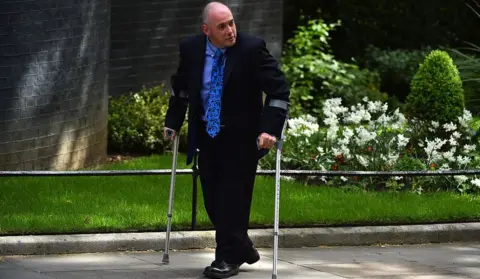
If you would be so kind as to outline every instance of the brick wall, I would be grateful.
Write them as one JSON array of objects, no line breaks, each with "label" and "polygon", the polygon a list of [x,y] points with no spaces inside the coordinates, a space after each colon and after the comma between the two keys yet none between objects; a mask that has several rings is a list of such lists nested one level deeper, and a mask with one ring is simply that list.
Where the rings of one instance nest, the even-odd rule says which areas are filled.
[{"label": "brick wall", "polygon": [[105,0],[52,0],[20,1],[0,1],[0,169],[17,170],[46,169],[73,169],[90,165],[105,159],[107,138],[106,129],[107,120],[109,36],[110,20],[110,2]]},{"label": "brick wall", "polygon": [[[210,1],[200,0],[153,0],[143,1],[117,0],[112,2],[112,14],[110,74],[110,94],[115,96],[121,94],[139,90],[142,85],[151,86],[163,82],[168,83],[170,75],[175,71],[178,61],[178,42],[184,36],[200,32],[201,14],[203,6]],[[262,36],[267,42],[267,46],[275,57],[280,58],[282,38],[283,0],[228,0],[223,2],[230,7],[234,15],[239,30]]]},{"label": "brick wall", "polygon": [[[118,0],[18,0],[14,1],[0,1],[0,169],[12,170],[53,169],[75,169],[101,162],[106,158],[108,107],[108,94],[116,95],[138,90],[144,85],[149,86],[168,81],[171,74],[175,71],[178,61],[178,42],[183,37],[200,31],[200,20],[202,8],[209,1],[201,0],[150,0],[140,1]],[[264,37],[273,55],[280,58],[282,35],[282,0],[231,0],[224,2],[232,8],[239,30]]]}]

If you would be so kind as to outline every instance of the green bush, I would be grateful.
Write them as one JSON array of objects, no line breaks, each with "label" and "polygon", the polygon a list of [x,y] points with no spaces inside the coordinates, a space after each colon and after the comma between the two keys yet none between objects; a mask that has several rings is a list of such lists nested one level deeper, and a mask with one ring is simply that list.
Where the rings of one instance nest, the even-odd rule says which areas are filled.
[{"label": "green bush", "polygon": [[346,105],[354,105],[365,96],[373,100],[387,100],[387,95],[379,91],[380,79],[377,73],[364,69],[360,69],[357,65],[340,62],[332,55],[328,41],[330,32],[340,25],[340,22],[328,24],[319,19],[308,21],[306,25],[299,25],[295,35],[287,41],[282,59],[282,68],[291,86],[291,98],[292,102],[291,115],[298,116],[307,113],[320,118],[322,113],[321,108],[326,98],[341,97]]},{"label": "green bush", "polygon": [[[138,92],[119,96],[114,98],[110,96],[109,109],[108,136],[108,146],[109,152],[119,152],[123,153],[127,152],[142,153],[163,153],[170,142],[164,139],[163,134],[164,121],[170,95],[164,88],[162,84],[151,88],[144,87]],[[186,135],[187,124],[185,123],[182,128],[181,134]],[[186,144],[184,135],[181,139],[181,145]]]},{"label": "green bush", "polygon": [[407,117],[420,119],[426,121],[438,121],[441,123],[455,122],[459,117],[463,115],[464,105],[464,99],[462,81],[458,70],[449,54],[444,51],[438,50],[432,50],[426,57],[424,62],[420,66],[411,83],[411,91],[407,98],[405,109]]}]

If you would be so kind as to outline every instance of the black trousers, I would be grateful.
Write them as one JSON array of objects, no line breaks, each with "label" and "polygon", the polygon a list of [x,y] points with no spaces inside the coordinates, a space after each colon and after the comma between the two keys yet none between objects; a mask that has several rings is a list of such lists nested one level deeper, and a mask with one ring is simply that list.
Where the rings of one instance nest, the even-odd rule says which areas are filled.
[{"label": "black trousers", "polygon": [[251,136],[243,136],[233,127],[223,127],[218,135],[212,139],[207,133],[203,122],[198,133],[200,134],[198,163],[205,207],[208,215],[216,230],[216,245],[215,260],[224,260],[228,263],[243,263],[251,252],[253,244],[248,235],[249,220],[252,197],[258,159],[257,160],[256,138]]}]

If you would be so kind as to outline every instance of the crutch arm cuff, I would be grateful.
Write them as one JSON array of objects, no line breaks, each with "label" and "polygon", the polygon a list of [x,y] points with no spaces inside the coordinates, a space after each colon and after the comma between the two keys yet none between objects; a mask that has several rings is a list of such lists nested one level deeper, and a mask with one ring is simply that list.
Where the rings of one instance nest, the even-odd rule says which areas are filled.
[{"label": "crutch arm cuff", "polygon": [[289,107],[289,103],[283,100],[277,99],[270,99],[272,100],[267,100],[266,104],[263,110],[261,119],[260,128],[260,133],[266,133],[274,136],[280,139],[282,132],[287,116]]}]

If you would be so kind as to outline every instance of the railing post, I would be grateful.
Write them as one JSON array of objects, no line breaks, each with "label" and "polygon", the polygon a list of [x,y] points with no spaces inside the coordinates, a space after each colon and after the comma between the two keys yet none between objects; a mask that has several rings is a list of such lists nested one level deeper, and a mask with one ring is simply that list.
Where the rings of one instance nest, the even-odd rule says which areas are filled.
[{"label": "railing post", "polygon": [[191,230],[194,231],[196,230],[197,212],[197,200],[198,186],[197,182],[199,174],[199,171],[197,165],[198,153],[198,149],[195,153],[193,162],[192,171],[192,184],[193,188],[192,195],[192,213],[191,226]]}]

